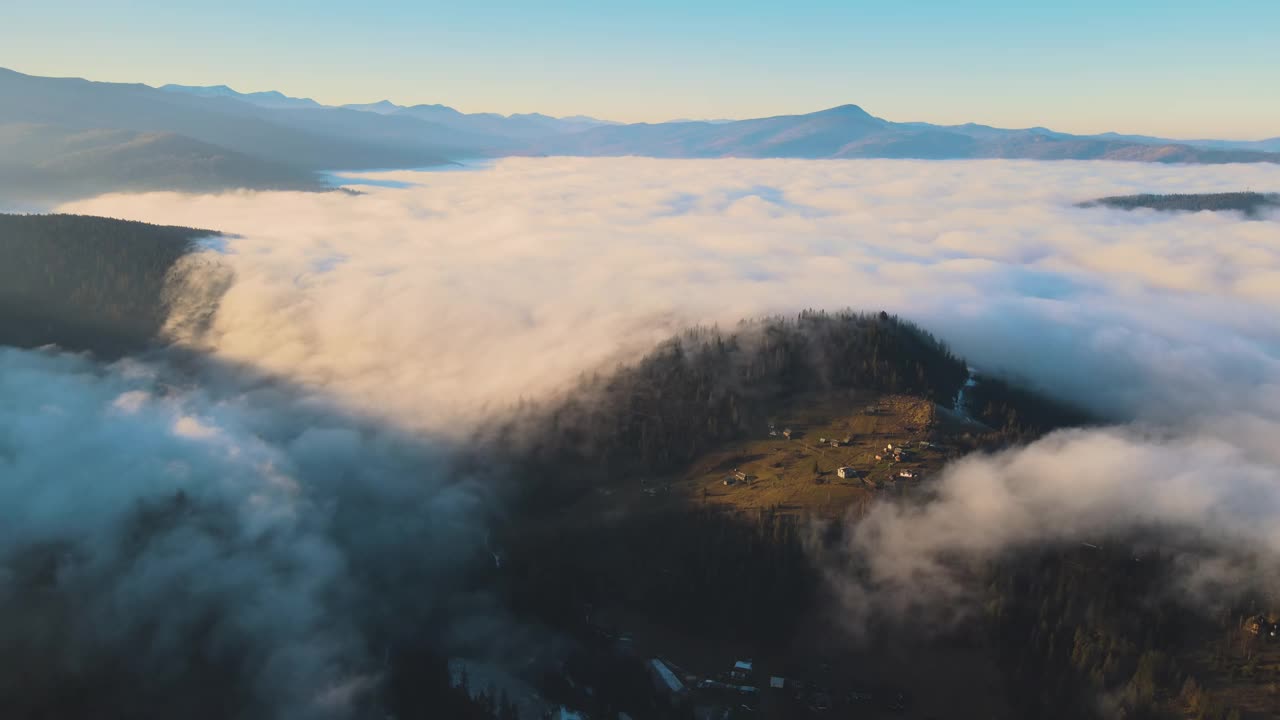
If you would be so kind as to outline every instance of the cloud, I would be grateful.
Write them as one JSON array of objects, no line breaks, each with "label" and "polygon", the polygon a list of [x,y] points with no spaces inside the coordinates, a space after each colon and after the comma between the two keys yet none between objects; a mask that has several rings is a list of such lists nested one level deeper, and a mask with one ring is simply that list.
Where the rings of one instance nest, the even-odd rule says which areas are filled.
[{"label": "cloud", "polygon": [[1069,396],[1121,413],[1185,411],[1176,398],[1152,389],[1172,383],[1194,389],[1218,380],[1235,385],[1274,376],[1280,321],[1268,308],[1280,299],[1280,255],[1273,221],[1246,222],[1232,214],[1183,215],[1076,208],[1073,203],[1103,195],[1143,191],[1207,191],[1280,185],[1280,172],[1271,166],[1163,166],[1117,163],[575,159],[508,159],[481,171],[376,174],[408,188],[366,188],[367,195],[266,193],[115,195],[72,204],[64,210],[219,228],[239,235],[220,259],[236,273],[209,331],[191,342],[217,353],[334,393],[360,408],[436,429],[563,385],[582,371],[628,358],[683,325],[700,322],[731,324],[744,317],[809,307],[886,309],[911,316],[937,332],[983,369],[1020,371]]},{"label": "cloud", "polygon": [[[1185,539],[1217,559],[1199,558],[1183,567],[1182,588],[1200,595],[1212,573],[1219,593],[1225,579],[1225,558],[1236,558],[1240,565],[1229,573],[1236,592],[1266,584],[1273,573],[1256,569],[1280,564],[1280,466],[1265,454],[1254,453],[1213,431],[1196,434],[1131,426],[1056,432],[1028,446],[989,455],[971,455],[950,465],[938,480],[931,498],[925,503],[879,503],[853,526],[841,554],[861,571],[831,575],[845,599],[854,628],[886,615],[904,619],[916,613],[949,613],[963,615],[974,610],[981,588],[972,584],[972,561],[994,560],[1014,551],[1047,546],[1102,546],[1144,535],[1168,538],[1170,551],[1180,549]],[[1279,421],[1269,420],[1264,428],[1273,436],[1280,428]],[[1200,596],[1203,601],[1224,600]]]},{"label": "cloud", "polygon": [[[629,360],[683,326],[810,308],[888,310],[920,321],[985,372],[1010,374],[1107,414],[1120,426],[1054,435],[1024,449],[961,461],[941,476],[937,498],[920,506],[878,505],[856,531],[850,552],[874,555],[869,582],[845,582],[850,597],[911,608],[920,587],[942,588],[935,598],[964,596],[949,562],[956,552],[978,558],[1041,541],[1072,541],[1164,523],[1280,551],[1276,432],[1280,425],[1280,254],[1276,218],[1247,221],[1233,214],[1180,215],[1074,207],[1078,201],[1125,193],[1280,187],[1280,167],[1102,163],[582,159],[507,159],[478,171],[375,174],[405,187],[365,187],[365,195],[268,193],[110,195],[65,206],[61,210],[225,230],[237,236],[195,258],[179,283],[186,296],[170,326],[179,345],[207,352],[207,360],[170,364],[163,356],[99,368],[80,358],[8,351],[0,359],[0,553],[70,538],[89,558],[66,569],[70,589],[91,588],[89,617],[129,630],[119,608],[143,609],[172,638],[190,637],[200,610],[229,613],[217,637],[249,648],[236,668],[263,681],[251,693],[259,702],[330,709],[359,692],[376,630],[410,605],[417,619],[447,601],[449,572],[481,545],[490,492],[480,478],[457,478],[447,459],[478,424],[519,400],[553,393],[584,373]],[[163,524],[140,549],[129,543],[141,509],[171,502],[181,491],[208,521]]]},{"label": "cloud", "polygon": [[[0,349],[0,663],[23,663],[24,672],[7,666],[0,692],[18,713],[64,708],[60,682],[103,683],[115,672],[131,672],[121,703],[180,702],[179,714],[200,718],[227,706],[260,717],[344,717],[370,682],[396,622],[425,623],[449,603],[453,577],[483,553],[485,491],[474,481],[446,468],[445,450],[419,438],[411,442],[373,422],[312,409],[285,384],[259,385],[252,391],[209,382],[198,386],[168,368],[132,360],[104,367],[77,356]],[[394,568],[394,585],[380,575],[379,565]],[[452,608],[446,618],[466,617]]]}]

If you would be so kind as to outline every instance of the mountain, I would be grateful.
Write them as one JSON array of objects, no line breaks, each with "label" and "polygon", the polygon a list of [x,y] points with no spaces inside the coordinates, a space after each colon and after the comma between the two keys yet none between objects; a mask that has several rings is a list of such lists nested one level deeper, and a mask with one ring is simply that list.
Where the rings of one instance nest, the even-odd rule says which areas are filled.
[{"label": "mountain", "polygon": [[181,257],[192,250],[197,239],[219,235],[216,231],[152,225],[145,223],[75,215],[0,215],[0,250],[6,262],[0,264],[0,345],[32,347],[54,344],[72,351],[89,351],[108,358],[141,351],[158,340],[169,309],[165,289],[170,271]]},{"label": "mountain", "polygon": [[448,159],[500,145],[501,139],[464,134],[412,118],[382,118],[374,114],[338,109],[267,108],[229,96],[202,96],[162,90],[138,84],[103,83],[71,78],[43,78],[0,69],[0,124],[46,125],[74,130],[114,129],[142,133],[173,133],[239,153],[304,170],[357,169],[422,166],[445,163]]},{"label": "mountain", "polygon": [[381,114],[392,114],[404,108],[387,100],[383,100],[374,103],[360,104],[347,104],[340,107],[348,109]]},{"label": "mountain", "polygon": [[1181,144],[1212,149],[1270,152],[1280,152],[1280,137],[1253,141],[1247,140],[1224,140],[1208,139],[1173,141],[1156,137],[1140,135],[1129,135],[1109,132],[1091,136],[1099,139],[1116,140],[1145,144]]},{"label": "mountain", "polygon": [[241,93],[234,90],[225,85],[209,86],[192,86],[169,84],[158,88],[163,91],[184,93],[204,97],[216,97],[233,98],[268,108],[320,108],[324,106],[309,98],[293,98],[276,91]]},{"label": "mountain", "polygon": [[875,117],[856,105],[846,105],[813,113],[727,122],[682,122],[604,126],[531,144],[526,153],[599,156],[635,155],[661,157],[904,158],[931,159],[1000,158],[1057,159],[1096,159],[1175,163],[1280,162],[1280,154],[1229,146],[1207,147],[1154,139],[1141,141],[1095,136],[1077,136],[1039,128],[1012,130],[974,124],[946,126],[920,122],[897,123]]},{"label": "mountain", "polygon": [[[939,159],[958,158],[1105,159],[1150,162],[1211,163],[1273,161],[1251,153],[1280,153],[1280,137],[1255,141],[1213,140],[1177,140],[1112,132],[1085,136],[1057,132],[1043,127],[1007,129],[978,124],[938,125],[925,122],[892,122],[878,119],[852,104],[813,113],[744,120],[676,120],[660,123],[621,124],[583,116],[557,118],[540,114],[463,113],[443,104],[403,106],[384,100],[375,103],[342,105],[346,109],[388,116],[406,116],[428,121],[453,130],[488,137],[491,145],[482,154],[650,155],[660,157],[866,157]],[[206,97],[233,98],[265,108],[326,108],[308,98],[291,98],[279,92],[238,93],[224,85],[207,87],[167,85],[161,89]],[[880,133],[867,132],[865,120],[879,122]],[[839,126],[833,119],[863,120]],[[527,143],[513,151],[511,141]],[[472,145],[486,143],[483,139],[473,138]],[[720,133],[707,126],[725,127]]]},{"label": "mountain", "polygon": [[312,173],[171,133],[103,129],[73,130],[44,125],[10,124],[0,126],[0,201],[11,203],[50,203],[115,191],[171,190],[206,193],[232,187],[253,189],[318,190],[324,187]]},{"label": "mountain", "polygon": [[[198,97],[237,100],[260,108],[276,110],[323,110],[338,111],[333,117],[344,117],[350,126],[347,131],[383,134],[388,128],[409,118],[436,124],[436,139],[447,139],[450,144],[459,145],[469,154],[475,154],[478,148],[484,148],[483,154],[509,149],[511,140],[527,140],[573,132],[604,124],[599,120],[582,116],[557,118],[537,113],[504,115],[493,113],[464,113],[443,104],[399,105],[385,99],[374,103],[350,104],[335,107],[323,105],[309,98],[294,98],[277,91],[240,93],[224,85],[210,86],[190,86],[169,84],[158,89]],[[339,111],[354,111],[395,118],[395,120],[357,119]],[[291,123],[315,124],[316,117],[290,117]],[[440,135],[440,127],[454,132],[451,136]]]},{"label": "mountain", "polygon": [[939,125],[923,122],[891,122],[852,104],[811,113],[742,120],[617,124],[580,116],[559,118],[541,114],[464,113],[443,104],[398,105],[387,100],[335,108],[275,91],[242,93],[226,86],[142,85],[32,76],[0,68],[0,200],[54,200],[115,190],[319,189],[316,171],[426,167],[459,159],[515,155],[642,156],[677,158],[893,158],[948,159],[971,158],[1094,159],[1174,163],[1273,162],[1280,160],[1280,140],[1175,142],[1152,137],[1116,135],[1076,136],[1043,128],[1003,129],[979,124]]},{"label": "mountain", "polygon": [[342,108],[388,116],[406,116],[428,121],[460,131],[473,132],[512,139],[533,139],[571,133],[606,124],[606,122],[583,116],[558,118],[538,113],[503,115],[495,113],[464,113],[444,104],[422,104],[411,106],[399,106],[385,99],[376,103],[343,105]]}]

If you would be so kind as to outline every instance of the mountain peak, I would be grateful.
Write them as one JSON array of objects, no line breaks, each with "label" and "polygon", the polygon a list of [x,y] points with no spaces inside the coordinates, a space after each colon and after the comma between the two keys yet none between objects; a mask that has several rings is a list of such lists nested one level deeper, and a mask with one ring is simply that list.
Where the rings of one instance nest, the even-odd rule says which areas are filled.
[{"label": "mountain peak", "polygon": [[859,106],[854,104],[845,104],[814,113],[816,115],[836,115],[846,117],[856,117],[873,119],[875,118]]}]

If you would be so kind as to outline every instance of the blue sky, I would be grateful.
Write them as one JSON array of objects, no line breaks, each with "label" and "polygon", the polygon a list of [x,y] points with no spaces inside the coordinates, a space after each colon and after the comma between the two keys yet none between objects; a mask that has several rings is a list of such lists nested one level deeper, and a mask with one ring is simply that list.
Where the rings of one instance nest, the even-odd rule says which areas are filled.
[{"label": "blue sky", "polygon": [[811,111],[852,102],[888,120],[972,121],[1010,127],[1042,125],[1073,132],[1122,131],[1181,137],[1260,138],[1280,135],[1280,0],[1005,2],[780,1],[520,2],[469,2],[316,0],[279,2],[154,0],[7,0],[0,12],[0,65],[33,74],[148,83],[226,84],[243,91],[272,89],[329,103],[366,102],[388,98],[403,104],[440,102],[468,111],[579,113],[626,121],[760,116]]}]

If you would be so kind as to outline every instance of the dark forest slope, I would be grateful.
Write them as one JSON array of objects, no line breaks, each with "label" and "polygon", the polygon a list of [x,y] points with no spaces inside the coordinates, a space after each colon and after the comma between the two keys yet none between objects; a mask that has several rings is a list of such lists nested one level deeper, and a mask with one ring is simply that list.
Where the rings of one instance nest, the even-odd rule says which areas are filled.
[{"label": "dark forest slope", "polygon": [[1226,193],[1178,194],[1143,194],[1123,196],[1110,196],[1083,203],[1081,207],[1101,206],[1127,210],[1144,208],[1165,211],[1182,211],[1189,212],[1212,211],[1238,211],[1252,217],[1269,208],[1280,208],[1280,193],[1231,192]]},{"label": "dark forest slope", "polygon": [[165,280],[174,263],[192,249],[194,239],[218,234],[212,231],[75,215],[0,215],[0,254],[5,260],[0,266],[0,344],[33,347],[51,344],[110,357],[145,349],[156,337],[166,317]]},{"label": "dark forest slope", "polygon": [[794,318],[771,318],[742,324],[732,332],[698,328],[665,343],[634,365],[620,368],[609,376],[586,378],[579,388],[555,403],[524,408],[504,431],[504,446],[514,450],[521,464],[591,473],[668,472],[683,466],[717,444],[765,429],[769,415],[800,392],[853,389],[912,394],[949,404],[967,377],[965,362],[951,354],[945,345],[914,324],[887,314],[804,312]]}]

